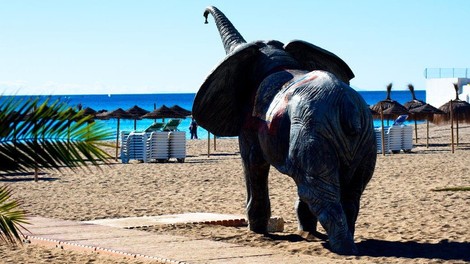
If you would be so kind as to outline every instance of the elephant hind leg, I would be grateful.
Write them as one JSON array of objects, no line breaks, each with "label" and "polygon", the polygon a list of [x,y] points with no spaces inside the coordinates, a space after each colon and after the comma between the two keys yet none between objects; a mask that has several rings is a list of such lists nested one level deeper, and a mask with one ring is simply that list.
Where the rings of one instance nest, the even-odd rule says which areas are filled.
[{"label": "elephant hind leg", "polygon": [[360,205],[360,199],[365,188],[367,184],[370,180],[373,174],[375,163],[375,159],[372,157],[371,159],[367,159],[367,162],[361,162],[361,166],[357,168],[351,181],[343,190],[341,199],[343,208],[345,212],[348,225],[350,232],[354,237],[355,230],[355,226],[357,218],[359,213]]},{"label": "elephant hind leg", "polygon": [[247,197],[246,208],[249,225],[249,229],[254,232],[263,234],[267,233],[267,227],[271,213],[268,186],[268,178],[270,165],[263,158],[260,146],[257,141],[245,136],[240,136],[239,141],[242,160],[245,175],[245,179],[247,191]]}]

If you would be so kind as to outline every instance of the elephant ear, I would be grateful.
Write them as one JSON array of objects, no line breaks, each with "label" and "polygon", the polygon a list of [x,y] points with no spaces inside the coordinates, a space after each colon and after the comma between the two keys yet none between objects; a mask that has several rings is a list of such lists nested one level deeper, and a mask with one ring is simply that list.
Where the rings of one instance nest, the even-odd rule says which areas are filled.
[{"label": "elephant ear", "polygon": [[194,99],[192,112],[193,116],[200,126],[217,136],[238,136],[241,128],[244,116],[243,105],[247,104],[251,93],[255,89],[251,78],[252,74],[251,69],[254,61],[260,53],[257,45],[251,43],[249,44],[244,44],[229,54],[208,76],[198,91]]},{"label": "elephant ear", "polygon": [[348,84],[351,79],[354,78],[354,74],[347,64],[340,58],[334,54],[330,52],[312,44],[304,41],[296,40],[289,43],[285,46],[285,50],[293,56],[296,60],[300,62],[304,69],[311,71],[316,70],[322,70],[327,71],[334,74],[344,82]]}]

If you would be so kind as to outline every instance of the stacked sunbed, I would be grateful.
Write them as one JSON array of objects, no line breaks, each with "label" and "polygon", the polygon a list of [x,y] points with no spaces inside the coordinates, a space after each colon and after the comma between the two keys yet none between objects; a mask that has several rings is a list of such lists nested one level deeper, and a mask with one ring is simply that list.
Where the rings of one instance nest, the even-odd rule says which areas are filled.
[{"label": "stacked sunbed", "polygon": [[172,122],[171,126],[159,124],[153,124],[143,132],[131,131],[122,131],[120,135],[121,137],[121,159],[122,163],[127,163],[131,160],[138,160],[144,162],[165,162],[174,157],[179,162],[184,162],[186,155],[186,132],[182,131],[177,131],[178,122]]},{"label": "stacked sunbed", "polygon": [[[388,127],[384,127],[384,139],[385,153],[399,153],[401,150],[405,152],[410,152],[413,147],[413,129],[411,126],[403,125],[395,125]],[[375,128],[375,132],[377,143],[377,153],[382,153],[382,144],[381,127],[377,127],[379,128]]]}]

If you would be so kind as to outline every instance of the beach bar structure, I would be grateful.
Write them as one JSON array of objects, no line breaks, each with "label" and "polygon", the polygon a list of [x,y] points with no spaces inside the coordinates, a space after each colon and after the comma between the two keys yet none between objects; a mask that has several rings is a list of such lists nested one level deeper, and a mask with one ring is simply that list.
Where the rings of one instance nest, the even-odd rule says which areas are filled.
[{"label": "beach bar structure", "polygon": [[462,100],[470,103],[470,68],[427,68],[424,73],[426,80],[426,102],[434,106],[440,106],[453,99],[455,99],[455,93],[452,92],[454,83],[458,84],[459,90],[459,98]]}]

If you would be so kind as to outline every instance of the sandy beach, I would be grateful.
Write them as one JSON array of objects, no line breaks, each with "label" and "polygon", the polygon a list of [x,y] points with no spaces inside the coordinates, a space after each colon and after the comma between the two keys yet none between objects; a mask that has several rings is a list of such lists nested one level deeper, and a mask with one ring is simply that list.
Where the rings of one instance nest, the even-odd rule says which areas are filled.
[{"label": "sandy beach", "polygon": [[[272,215],[282,217],[285,221],[284,231],[268,237],[251,233],[244,227],[227,227],[197,224],[150,227],[146,231],[203,238],[261,248],[273,248],[288,256],[306,254],[327,257],[333,263],[470,263],[470,191],[435,191],[441,188],[470,186],[470,125],[460,125],[459,136],[459,146],[451,154],[449,126],[430,126],[430,148],[425,147],[426,124],[418,126],[418,141],[411,153],[390,154],[385,156],[379,154],[374,175],[362,197],[360,214],[356,224],[355,240],[361,253],[357,256],[339,256],[325,248],[325,241],[318,239],[304,239],[298,235],[294,206],[296,190],[293,180],[271,168],[270,175],[270,191]],[[65,168],[62,172],[42,171],[39,182],[34,182],[31,175],[8,176],[0,179],[0,185],[10,185],[14,190],[14,197],[22,201],[22,206],[30,215],[78,221],[136,216],[149,216],[198,212],[245,214],[245,189],[237,139],[217,139],[217,150],[207,157],[207,140],[187,140],[187,157],[184,163],[140,163],[132,160],[130,165],[112,161],[111,165],[73,171]],[[14,249],[0,244],[0,263],[141,263],[136,260],[127,260],[87,253],[45,248],[35,245],[26,245]]]}]

